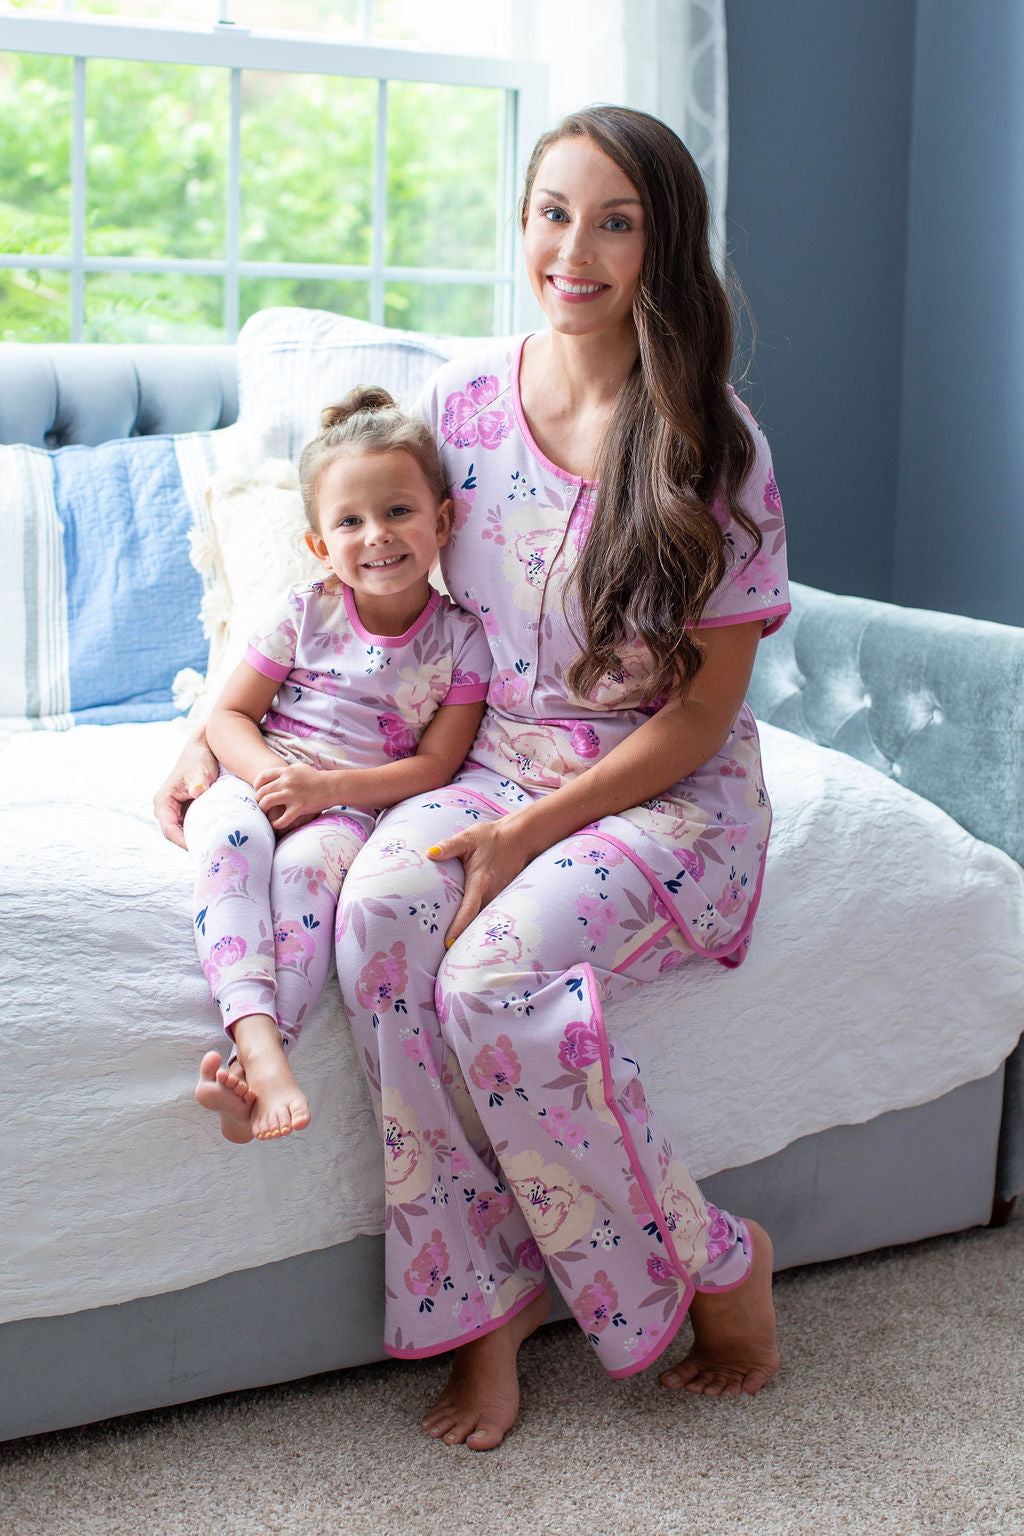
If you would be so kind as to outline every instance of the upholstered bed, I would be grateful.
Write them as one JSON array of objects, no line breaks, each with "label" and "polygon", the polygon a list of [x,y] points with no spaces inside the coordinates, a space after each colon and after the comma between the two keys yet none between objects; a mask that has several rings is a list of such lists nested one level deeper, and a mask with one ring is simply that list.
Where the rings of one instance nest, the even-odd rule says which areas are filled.
[{"label": "upholstered bed", "polygon": [[[217,498],[257,519],[272,498],[290,495],[287,465],[323,402],[363,376],[409,391],[450,345],[290,310],[255,317],[235,348],[0,347],[0,442],[76,453],[0,449],[0,505],[12,598],[6,606],[1,768],[4,1213],[0,1239],[0,1438],[14,1436],[372,1360],[382,1355],[379,1154],[372,1118],[333,986],[304,1037],[296,1064],[312,1091],[314,1127],[283,1145],[230,1148],[190,1098],[198,1056],[220,1035],[190,944],[188,856],[159,838],[149,803],[187,728],[170,697],[175,674],[206,669],[208,635],[231,635],[222,584],[233,563]],[[780,1268],[984,1223],[1024,1186],[1023,881],[1024,631],[795,588],[792,618],[761,648],[752,688],[775,810],[773,846],[755,944],[738,973],[710,965],[664,981],[609,1021],[644,1060],[657,1106],[713,1198],[770,1226]],[[114,549],[105,563],[94,548],[107,533]]]}]

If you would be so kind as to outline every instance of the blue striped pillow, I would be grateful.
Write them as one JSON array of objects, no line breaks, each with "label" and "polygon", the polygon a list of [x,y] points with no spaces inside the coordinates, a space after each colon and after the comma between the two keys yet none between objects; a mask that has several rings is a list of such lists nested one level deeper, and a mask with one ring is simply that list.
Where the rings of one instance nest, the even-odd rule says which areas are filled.
[{"label": "blue striped pillow", "polygon": [[91,447],[72,446],[51,452],[25,446],[0,446],[0,525],[7,557],[0,579],[0,646],[5,661],[0,676],[0,729],[63,728],[80,723],[106,724],[170,719],[178,712],[172,700],[172,679],[185,666],[205,670],[208,646],[198,619],[204,584],[189,559],[189,529],[206,526],[205,490],[210,476],[234,449],[233,427],[216,432],[131,438]]}]

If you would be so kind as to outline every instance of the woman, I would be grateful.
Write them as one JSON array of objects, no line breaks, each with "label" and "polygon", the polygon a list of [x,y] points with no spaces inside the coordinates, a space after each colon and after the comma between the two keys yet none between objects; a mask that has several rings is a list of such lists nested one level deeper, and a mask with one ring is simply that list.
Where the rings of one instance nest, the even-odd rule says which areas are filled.
[{"label": "woman", "polygon": [[387,1197],[387,1350],[410,1358],[456,1349],[452,1378],[423,1423],[430,1435],[481,1450],[499,1444],[518,1412],[516,1351],[548,1311],[544,1262],[612,1375],[631,1374],[662,1354],[689,1309],[695,1346],[661,1381],[714,1396],[756,1392],[777,1370],[769,1240],[761,1228],[709,1207],[650,1114],[629,1045],[606,1038],[601,1007],[663,971],[703,956],[738,965],[750,939],[770,821],[753,721],[743,702],[759,638],[788,612],[781,512],[765,441],[727,384],[733,336],[728,302],[709,256],[707,199],[698,170],[678,138],[653,117],[610,106],[573,114],[538,142],[528,172],[522,212],[527,272],[551,329],[514,346],[495,342],[439,371],[420,406],[437,433],[456,509],[444,574],[455,601],[481,616],[495,661],[487,714],[467,764],[452,787],[387,812],[351,868],[339,910],[338,965],[346,1007],[383,1124]]}]

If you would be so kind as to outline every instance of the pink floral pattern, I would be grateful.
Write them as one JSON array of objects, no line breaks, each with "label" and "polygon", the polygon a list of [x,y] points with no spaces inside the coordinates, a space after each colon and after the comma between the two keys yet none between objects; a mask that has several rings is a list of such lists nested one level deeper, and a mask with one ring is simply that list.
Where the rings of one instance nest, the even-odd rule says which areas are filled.
[{"label": "pink floral pattern", "polygon": [[362,1005],[375,1011],[383,1010],[391,1006],[394,1000],[403,994],[407,983],[406,950],[404,942],[398,940],[388,952],[379,951],[366,964],[360,972],[356,988],[357,995]]},{"label": "pink floral pattern", "polygon": [[497,401],[500,393],[498,378],[492,375],[483,375],[470,381],[463,391],[452,392],[446,399],[442,425],[445,436],[460,448],[469,448],[479,444],[483,449],[494,450],[512,432],[514,420],[507,406]]}]

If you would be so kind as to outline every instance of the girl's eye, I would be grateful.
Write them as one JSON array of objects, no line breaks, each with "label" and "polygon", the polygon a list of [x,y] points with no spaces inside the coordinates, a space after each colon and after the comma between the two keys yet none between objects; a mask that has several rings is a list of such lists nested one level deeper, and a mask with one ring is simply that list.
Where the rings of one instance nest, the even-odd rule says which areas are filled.
[{"label": "girl's eye", "polygon": [[389,508],[389,515],[393,517],[401,517],[406,515],[410,512],[410,508],[405,505],[397,505]]},{"label": "girl's eye", "polygon": [[340,520],[338,527],[343,529],[355,527],[359,525],[359,519],[353,515]]}]

